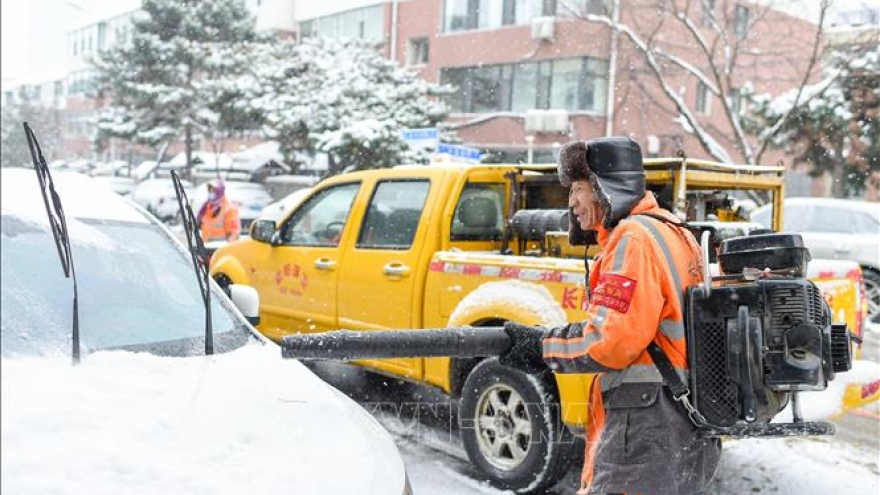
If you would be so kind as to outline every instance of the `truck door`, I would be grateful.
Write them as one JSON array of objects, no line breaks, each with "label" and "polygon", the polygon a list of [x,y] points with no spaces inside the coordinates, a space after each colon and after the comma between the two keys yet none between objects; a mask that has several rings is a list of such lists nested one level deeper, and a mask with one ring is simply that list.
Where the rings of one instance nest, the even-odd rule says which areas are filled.
[{"label": "truck door", "polygon": [[[426,224],[422,219],[431,185],[429,179],[412,179],[381,180],[376,183],[354,245],[346,254],[346,259],[340,271],[338,286],[338,308],[340,328],[367,329],[411,328],[415,323],[414,315],[421,313],[421,295],[414,295],[414,291],[419,290],[427,267],[419,266],[424,243],[417,241],[425,235]],[[393,360],[371,361],[370,365],[415,378],[422,378],[422,359],[397,359]]]},{"label": "truck door", "polygon": [[348,226],[352,204],[360,188],[360,183],[346,183],[325,188],[318,192],[292,214],[279,229],[280,243],[265,252],[265,258],[256,263],[261,273],[254,274],[260,281],[260,286],[266,288],[260,293],[262,310],[266,318],[260,329],[269,337],[276,338],[291,333],[324,331],[338,328],[336,316],[337,304],[337,282],[343,249],[343,241],[353,234]]}]

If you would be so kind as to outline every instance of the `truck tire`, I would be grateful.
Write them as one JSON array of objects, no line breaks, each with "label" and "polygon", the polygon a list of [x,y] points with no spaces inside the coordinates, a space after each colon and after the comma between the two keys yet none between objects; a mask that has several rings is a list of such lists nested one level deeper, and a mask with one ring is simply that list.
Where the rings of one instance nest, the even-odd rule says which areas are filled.
[{"label": "truck tire", "polygon": [[880,273],[864,267],[862,274],[864,287],[867,298],[868,308],[868,318],[873,323],[880,323]]},{"label": "truck tire", "polygon": [[213,276],[214,280],[220,287],[222,289],[226,292],[227,288],[234,282],[227,275],[222,273],[218,273]]},{"label": "truck tire", "polygon": [[518,493],[531,493],[553,486],[566,474],[573,458],[574,438],[562,422],[559,412],[559,402],[554,380],[549,370],[538,375],[531,375],[500,364],[497,358],[490,358],[481,362],[472,370],[464,384],[459,409],[460,430],[464,446],[470,461],[490,483],[500,488]]}]

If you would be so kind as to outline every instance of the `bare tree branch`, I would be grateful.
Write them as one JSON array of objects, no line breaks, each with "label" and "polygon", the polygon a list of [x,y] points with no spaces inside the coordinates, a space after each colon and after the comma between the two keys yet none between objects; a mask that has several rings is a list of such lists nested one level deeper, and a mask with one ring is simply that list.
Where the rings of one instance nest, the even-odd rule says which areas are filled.
[{"label": "bare tree branch", "polygon": [[683,124],[690,128],[702,146],[714,157],[719,160],[728,162],[732,161],[729,155],[711,135],[702,127],[680,95],[671,88],[663,76],[662,71],[654,55],[647,44],[627,26],[620,24],[615,24],[609,17],[589,14],[583,18],[589,22],[604,24],[627,36],[642,52],[645,56],[646,60],[662,90],[670,100],[674,103],[684,120]]},{"label": "bare tree branch", "polygon": [[[824,22],[830,6],[830,0],[822,0],[820,9],[818,27],[813,41],[813,45],[811,55],[801,83],[798,88],[797,94],[790,109],[766,132],[762,135],[755,154],[756,161],[760,160],[772,139],[779,131],[798,107],[802,104],[799,100],[814,68],[819,58],[819,54],[822,38]],[[833,79],[824,87],[830,86]]]}]

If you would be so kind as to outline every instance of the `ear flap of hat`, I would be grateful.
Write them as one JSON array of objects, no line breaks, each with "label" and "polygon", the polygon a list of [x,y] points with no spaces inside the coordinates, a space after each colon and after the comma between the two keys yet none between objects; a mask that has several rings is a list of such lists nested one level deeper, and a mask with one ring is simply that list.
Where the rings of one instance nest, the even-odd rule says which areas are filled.
[{"label": "ear flap of hat", "polygon": [[589,169],[587,163],[587,146],[585,142],[581,141],[576,141],[566,144],[560,151],[557,167],[559,182],[565,187],[570,187],[573,181],[584,180],[589,176]]}]

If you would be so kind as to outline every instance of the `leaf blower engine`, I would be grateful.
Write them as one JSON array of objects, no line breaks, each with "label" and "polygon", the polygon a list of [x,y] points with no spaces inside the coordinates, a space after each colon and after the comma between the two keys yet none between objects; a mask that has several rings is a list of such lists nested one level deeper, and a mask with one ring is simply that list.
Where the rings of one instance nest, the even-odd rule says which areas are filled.
[{"label": "leaf blower engine", "polygon": [[[772,436],[834,434],[833,424],[803,422],[798,401],[798,392],[824,390],[837,373],[849,370],[852,363],[850,334],[845,324],[832,324],[830,310],[817,287],[805,277],[810,255],[800,235],[771,233],[732,238],[721,242],[718,258],[721,275],[710,279],[708,272],[708,241],[703,242],[704,284],[688,288],[686,300],[686,333],[690,373],[690,413],[697,425],[709,434],[736,436]],[[770,423],[790,402],[793,418],[791,423]]]}]

